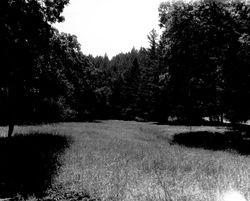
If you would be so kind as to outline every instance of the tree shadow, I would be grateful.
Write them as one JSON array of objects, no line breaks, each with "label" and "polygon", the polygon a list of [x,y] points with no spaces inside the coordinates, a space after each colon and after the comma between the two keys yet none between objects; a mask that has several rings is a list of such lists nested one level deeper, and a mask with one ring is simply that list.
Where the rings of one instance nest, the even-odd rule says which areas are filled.
[{"label": "tree shadow", "polygon": [[10,197],[19,194],[23,196],[32,195],[42,196],[47,189],[51,187],[53,179],[62,164],[61,156],[70,145],[72,141],[70,137],[45,133],[43,134],[37,133],[26,135],[20,135],[16,134],[15,136],[9,139],[5,138],[0,138],[0,197]]},{"label": "tree shadow", "polygon": [[176,144],[183,145],[187,147],[200,148],[217,151],[218,150],[222,150],[232,152],[236,152],[243,155],[249,155],[250,153],[250,133],[237,130],[235,131],[228,131],[223,133],[215,132],[202,131],[198,132],[193,132],[181,133],[174,135],[170,143],[172,144]]}]

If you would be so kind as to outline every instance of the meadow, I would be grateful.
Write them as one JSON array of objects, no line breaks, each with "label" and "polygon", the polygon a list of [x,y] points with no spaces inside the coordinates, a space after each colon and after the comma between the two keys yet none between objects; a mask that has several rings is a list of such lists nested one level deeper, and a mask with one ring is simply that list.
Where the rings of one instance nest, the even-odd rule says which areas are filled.
[{"label": "meadow", "polygon": [[[250,201],[250,157],[245,153],[239,153],[231,141],[238,138],[224,138],[231,142],[220,147],[216,146],[199,146],[195,145],[191,146],[178,142],[177,134],[185,137],[186,141],[193,142],[197,136],[193,135],[189,137],[189,133],[202,133],[202,139],[209,139],[206,143],[222,143],[228,127],[198,126],[182,126],[158,125],[154,123],[146,123],[142,122],[110,120],[97,122],[79,123],[64,123],[36,126],[16,126],[14,139],[21,135],[28,136],[34,132],[37,136],[46,134],[47,138],[38,140],[50,149],[63,140],[56,139],[60,136],[67,137],[69,144],[62,150],[59,146],[60,154],[56,161],[60,163],[55,174],[53,170],[51,174],[51,183],[46,195],[42,200],[106,200],[161,201],[221,201],[224,193],[232,190],[240,192],[246,199]],[[57,137],[49,147],[48,143],[55,138],[49,138],[49,133]],[[28,200],[38,200],[37,196],[29,194]],[[6,128],[1,128],[1,135],[4,135]],[[40,174],[38,170],[33,170],[34,175]],[[210,135],[218,135],[220,136],[211,138]],[[20,157],[27,157],[27,152]],[[29,146],[34,143],[25,146],[29,151]],[[45,154],[40,154],[43,160]],[[14,155],[19,150],[15,150]],[[21,161],[19,167],[23,165]],[[47,170],[49,166],[43,169]]]}]

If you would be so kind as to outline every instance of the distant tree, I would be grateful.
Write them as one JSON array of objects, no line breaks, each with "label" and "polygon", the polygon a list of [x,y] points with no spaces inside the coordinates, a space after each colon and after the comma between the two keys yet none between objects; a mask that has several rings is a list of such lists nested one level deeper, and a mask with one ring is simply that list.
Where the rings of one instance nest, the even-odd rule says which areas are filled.
[{"label": "distant tree", "polygon": [[158,42],[158,35],[155,29],[153,29],[149,34],[147,37],[149,42],[150,48],[149,46],[148,52],[149,50],[150,59],[152,60],[156,60],[158,55],[157,56]]},{"label": "distant tree", "polygon": [[140,68],[139,63],[137,58],[135,57],[130,65],[128,71],[124,74],[124,78],[123,93],[122,95],[124,100],[125,106],[124,104],[123,112],[122,112],[126,117],[130,119],[134,117],[137,112],[137,102],[138,88],[140,80]]},{"label": "distant tree", "polygon": [[19,93],[25,89],[25,84],[29,77],[32,71],[34,61],[41,52],[44,52],[48,48],[49,40],[54,32],[50,24],[63,21],[63,17],[60,15],[64,7],[68,2],[68,0],[53,1],[49,0],[37,1],[39,0],[31,0],[9,1],[5,0],[0,2],[0,36],[1,50],[0,54],[1,60],[5,65],[0,70],[1,72],[2,86],[6,87],[6,91],[8,96],[8,123],[9,127],[8,136],[11,137],[14,127],[15,121],[15,117],[17,113],[18,105]]},{"label": "distant tree", "polygon": [[135,108],[136,96],[135,91],[139,83],[135,84],[135,80],[138,80],[138,73],[140,73],[139,67],[139,63],[137,57],[139,52],[133,48],[130,52],[126,53],[121,53],[113,57],[110,61],[106,72],[109,82],[110,90],[112,91],[112,95],[110,97],[110,108],[112,112],[116,118],[131,118],[133,112],[131,107]]},{"label": "distant tree", "polygon": [[140,64],[140,82],[138,83],[139,87],[138,92],[137,104],[138,109],[140,112],[139,116],[140,116],[145,120],[154,119],[154,120],[158,118],[157,110],[159,98],[159,64],[157,52],[158,46],[157,39],[157,35],[155,31],[154,30],[148,35],[149,43],[150,47],[148,49],[142,48],[139,51],[139,56],[138,56]]}]

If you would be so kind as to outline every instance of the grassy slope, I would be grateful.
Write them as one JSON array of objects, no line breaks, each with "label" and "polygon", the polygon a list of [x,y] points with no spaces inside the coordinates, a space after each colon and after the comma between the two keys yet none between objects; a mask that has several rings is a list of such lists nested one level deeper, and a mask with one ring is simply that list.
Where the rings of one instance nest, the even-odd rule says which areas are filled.
[{"label": "grassy slope", "polygon": [[[74,142],[71,147],[64,156],[64,165],[61,170],[55,181],[55,186],[62,186],[65,190],[82,191],[86,191],[93,196],[100,197],[104,200],[171,200],[175,201],[180,200],[190,200],[194,201],[199,200],[218,200],[219,196],[225,191],[233,189],[241,192],[250,200],[250,180],[250,157],[230,153],[221,151],[210,151],[206,150],[182,147],[177,145],[170,145],[168,141],[173,134],[177,133],[190,131],[190,127],[180,126],[172,126],[156,125],[149,123],[128,122],[120,121],[105,121],[100,123],[64,123],[53,125],[22,127],[17,128],[18,132],[37,131],[50,131],[73,136]],[[192,131],[208,130],[211,131],[223,131],[223,128],[207,127],[192,127]]]}]

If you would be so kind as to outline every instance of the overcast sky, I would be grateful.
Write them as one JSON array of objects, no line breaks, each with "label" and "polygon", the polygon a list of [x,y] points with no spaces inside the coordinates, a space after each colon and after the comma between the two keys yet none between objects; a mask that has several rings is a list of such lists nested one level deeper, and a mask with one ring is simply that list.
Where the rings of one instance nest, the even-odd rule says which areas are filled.
[{"label": "overcast sky", "polygon": [[63,23],[57,24],[54,26],[60,30],[58,31],[74,34],[78,37],[78,40],[81,45],[82,50],[84,54],[91,54],[95,56],[107,53],[110,58],[115,55],[121,52],[127,52],[134,48],[147,47],[148,45],[147,35],[153,28],[158,29],[158,7],[163,0],[70,0],[70,4],[65,9],[63,13],[65,20]]}]

